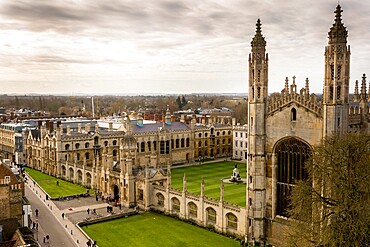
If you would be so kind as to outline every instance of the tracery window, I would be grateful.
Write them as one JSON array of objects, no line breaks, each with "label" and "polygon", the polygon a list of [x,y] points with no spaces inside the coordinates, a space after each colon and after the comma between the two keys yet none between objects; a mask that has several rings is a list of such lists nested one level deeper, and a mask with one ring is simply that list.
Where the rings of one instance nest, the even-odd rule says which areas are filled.
[{"label": "tracery window", "polygon": [[172,211],[178,213],[180,212],[180,201],[175,197],[171,199],[172,203]]},{"label": "tracery window", "polygon": [[207,224],[212,224],[212,225],[216,224],[216,216],[217,216],[216,212],[213,208],[209,207],[206,209],[207,217]]},{"label": "tracery window", "polygon": [[312,152],[309,146],[305,143],[295,138],[290,138],[279,143],[275,150],[276,155],[277,159],[278,170],[277,179],[277,215],[288,217],[287,210],[290,203],[289,199],[291,192],[292,188],[298,180],[302,180],[307,179],[307,174],[304,167],[304,162],[311,156]]},{"label": "tracery window", "polygon": [[236,216],[232,213],[228,213],[226,216],[227,224],[227,228],[234,229],[232,230],[237,230],[238,222],[238,220]]},{"label": "tracery window", "polygon": [[197,207],[195,203],[191,202],[189,202],[188,205],[188,210],[189,216],[193,218],[197,218]]},{"label": "tracery window", "polygon": [[157,201],[158,201],[157,205],[161,207],[164,207],[164,196],[160,193],[158,193],[157,196]]}]

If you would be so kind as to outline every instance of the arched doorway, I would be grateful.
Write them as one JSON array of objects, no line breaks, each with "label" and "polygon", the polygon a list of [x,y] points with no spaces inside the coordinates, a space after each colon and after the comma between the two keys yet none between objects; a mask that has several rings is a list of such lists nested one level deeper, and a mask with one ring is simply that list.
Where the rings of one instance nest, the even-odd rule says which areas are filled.
[{"label": "arched doorway", "polygon": [[294,185],[297,181],[307,179],[307,174],[305,170],[304,165],[305,161],[311,157],[312,153],[312,149],[308,144],[297,138],[291,137],[280,141],[275,148],[275,153],[277,160],[277,215],[288,217],[287,210],[290,204],[289,196],[291,195],[291,191]]},{"label": "arched doorway", "polygon": [[118,201],[120,197],[119,192],[119,187],[116,185],[115,184],[113,189],[114,193],[114,200],[117,200]]}]

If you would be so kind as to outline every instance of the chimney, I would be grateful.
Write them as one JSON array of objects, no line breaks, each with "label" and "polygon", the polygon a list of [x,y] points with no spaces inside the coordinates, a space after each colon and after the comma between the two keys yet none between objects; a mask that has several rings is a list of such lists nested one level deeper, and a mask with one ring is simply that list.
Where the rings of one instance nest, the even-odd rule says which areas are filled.
[{"label": "chimney", "polygon": [[184,123],[185,122],[185,118],[184,114],[181,114],[180,118],[180,122]]},{"label": "chimney", "polygon": [[90,123],[86,123],[85,126],[85,131],[88,132],[90,131]]},{"label": "chimney", "polygon": [[113,122],[109,122],[109,127],[108,131],[113,131]]},{"label": "chimney", "polygon": [[10,120],[13,120],[14,118],[14,112],[11,112],[10,116]]},{"label": "chimney", "polygon": [[77,129],[78,133],[81,133],[81,123],[78,123],[78,125]]},{"label": "chimney", "polygon": [[71,134],[71,130],[70,125],[67,125],[67,135],[70,135]]},{"label": "chimney", "polygon": [[38,120],[38,128],[40,131],[42,124],[42,120]]}]

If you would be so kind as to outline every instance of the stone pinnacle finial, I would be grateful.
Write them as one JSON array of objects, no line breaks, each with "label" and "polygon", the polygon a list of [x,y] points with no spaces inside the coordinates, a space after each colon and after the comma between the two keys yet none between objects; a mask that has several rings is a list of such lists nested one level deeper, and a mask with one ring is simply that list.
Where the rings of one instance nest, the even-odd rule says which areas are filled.
[{"label": "stone pinnacle finial", "polygon": [[344,26],[344,25],[342,22],[342,14],[343,10],[342,10],[340,5],[338,4],[335,11],[334,10],[335,16],[335,20],[333,25],[330,29],[329,33],[329,43],[346,43],[346,39],[348,35],[348,32]]},{"label": "stone pinnacle finial", "polygon": [[365,100],[366,98],[366,93],[367,95],[366,90],[366,74],[363,74],[361,88],[361,99]]},{"label": "stone pinnacle finial", "polygon": [[262,35],[261,25],[261,20],[258,18],[256,25],[256,33],[254,37],[253,38],[251,43],[252,47],[260,47],[264,48],[266,46],[266,42],[263,36]]},{"label": "stone pinnacle finial", "polygon": [[335,17],[336,17],[335,21],[339,23],[341,23],[341,19],[342,21],[341,16],[343,14],[340,14],[344,11],[341,9],[341,7],[339,3],[338,4],[334,13],[336,14]]},{"label": "stone pinnacle finial", "polygon": [[260,19],[258,18],[256,25],[256,33],[261,33],[261,24],[262,26]]}]

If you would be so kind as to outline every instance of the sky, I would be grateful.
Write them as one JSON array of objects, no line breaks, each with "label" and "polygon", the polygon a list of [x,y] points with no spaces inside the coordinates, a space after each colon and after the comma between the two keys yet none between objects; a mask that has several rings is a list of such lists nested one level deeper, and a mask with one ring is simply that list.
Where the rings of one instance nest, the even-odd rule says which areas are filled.
[{"label": "sky", "polygon": [[[234,93],[247,94],[248,76],[248,56],[251,50],[250,43],[255,33],[256,20],[260,18],[262,22],[262,32],[267,42],[267,51],[269,55],[269,92],[280,92],[284,86],[285,76],[291,81],[294,75],[299,89],[303,87],[306,77],[310,82],[310,92],[321,93],[324,74],[324,50],[327,43],[327,34],[334,21],[334,12],[338,2],[330,0],[211,0],[116,0],[102,1],[80,0],[0,0],[0,93],[15,94],[40,93],[73,95],[84,94],[178,94],[201,93]],[[349,33],[348,43],[351,47],[351,66],[350,91],[353,92],[355,79],[360,81],[363,73],[370,73],[370,2],[363,0],[340,1],[343,11],[343,21]]]}]

